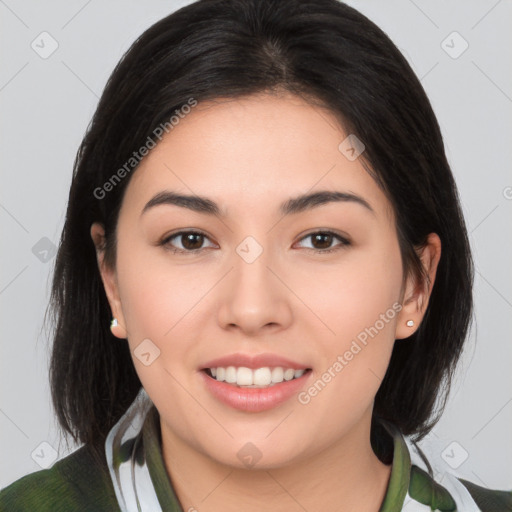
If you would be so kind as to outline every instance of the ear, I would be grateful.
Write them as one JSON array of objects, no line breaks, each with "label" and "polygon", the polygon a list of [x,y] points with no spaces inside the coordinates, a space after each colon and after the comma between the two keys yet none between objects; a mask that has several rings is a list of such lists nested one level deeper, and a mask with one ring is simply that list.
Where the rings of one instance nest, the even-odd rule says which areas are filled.
[{"label": "ear", "polygon": [[[439,236],[435,233],[428,234],[426,245],[418,252],[424,272],[428,276],[419,283],[416,276],[412,275],[408,276],[406,280],[402,304],[402,308],[398,316],[396,328],[395,339],[403,339],[412,335],[418,328],[425,314],[429,301],[431,292],[434,285],[437,269],[441,254],[441,242]],[[412,327],[406,324],[412,320],[413,324]]]},{"label": "ear", "polygon": [[126,325],[122,309],[117,281],[117,275],[115,270],[108,267],[105,263],[105,235],[103,226],[99,223],[93,223],[91,227],[90,233],[96,249],[97,260],[100,273],[107,298],[109,302],[113,317],[117,319],[117,326],[111,326],[111,330],[114,336],[123,339],[127,338],[127,334]]}]

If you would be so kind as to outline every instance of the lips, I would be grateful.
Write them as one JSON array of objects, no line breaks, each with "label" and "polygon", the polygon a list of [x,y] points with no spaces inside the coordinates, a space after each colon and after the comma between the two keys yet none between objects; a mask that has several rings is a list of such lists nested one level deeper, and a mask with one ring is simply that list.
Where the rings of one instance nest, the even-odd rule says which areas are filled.
[{"label": "lips", "polygon": [[[213,397],[232,408],[245,412],[260,412],[274,408],[287,401],[302,390],[309,380],[312,370],[302,363],[274,354],[247,355],[238,353],[211,360],[202,365],[198,373],[206,388]],[[251,375],[261,383],[267,383],[260,385],[251,385],[247,380]],[[222,377],[213,375],[217,372],[222,372]],[[272,375],[272,382],[268,381],[270,371]],[[261,372],[267,376],[257,376]]]}]

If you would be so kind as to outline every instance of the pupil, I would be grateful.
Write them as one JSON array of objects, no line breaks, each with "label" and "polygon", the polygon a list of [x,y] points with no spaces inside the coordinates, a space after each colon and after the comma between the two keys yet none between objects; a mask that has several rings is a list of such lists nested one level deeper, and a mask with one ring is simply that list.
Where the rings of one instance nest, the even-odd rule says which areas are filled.
[{"label": "pupil", "polygon": [[[324,244],[324,245],[318,248],[328,248],[330,245],[332,237],[332,235],[328,234],[318,234],[314,236],[315,242],[319,239],[322,240],[323,238]],[[327,242],[327,244],[325,244],[326,240]]]},{"label": "pupil", "polygon": [[[196,249],[201,247],[202,243],[202,234],[190,233],[185,236],[185,243],[183,243],[183,247],[190,249]],[[194,237],[200,238],[199,239],[199,244],[195,244],[193,243]]]}]

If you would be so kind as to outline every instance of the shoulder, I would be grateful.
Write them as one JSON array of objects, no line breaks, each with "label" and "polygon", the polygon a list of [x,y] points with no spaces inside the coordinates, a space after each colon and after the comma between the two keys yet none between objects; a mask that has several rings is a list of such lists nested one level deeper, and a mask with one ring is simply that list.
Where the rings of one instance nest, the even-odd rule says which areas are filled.
[{"label": "shoulder", "polygon": [[483,487],[449,473],[444,473],[438,482],[432,474],[414,464],[411,468],[411,477],[407,494],[409,498],[423,505],[427,505],[436,510],[442,511],[467,510],[483,512],[512,512],[512,490],[496,490]]},{"label": "shoulder", "polygon": [[39,471],[22,477],[0,491],[0,512],[44,511],[59,512],[86,511],[90,510],[101,511],[115,511],[120,510],[116,499],[107,466],[94,458],[90,448],[85,445],[54,464],[51,468]]},{"label": "shoulder", "polygon": [[411,468],[411,477],[408,490],[408,497],[413,500],[424,505],[429,505],[433,509],[441,511],[466,510],[477,510],[481,512],[512,512],[512,490],[496,490],[483,487],[449,473],[444,473],[438,482],[432,474],[414,464]]},{"label": "shoulder", "polygon": [[482,487],[459,477],[458,480],[462,483],[482,512],[512,512],[512,490],[495,490]]},{"label": "shoulder", "polygon": [[432,466],[420,447],[408,437],[403,437],[407,447],[410,458],[410,477],[408,493],[412,499],[426,505],[431,505],[433,509],[444,511],[445,510],[477,510],[481,512],[512,512],[512,489],[500,490],[483,487],[463,478],[459,475],[448,472],[443,468]]}]

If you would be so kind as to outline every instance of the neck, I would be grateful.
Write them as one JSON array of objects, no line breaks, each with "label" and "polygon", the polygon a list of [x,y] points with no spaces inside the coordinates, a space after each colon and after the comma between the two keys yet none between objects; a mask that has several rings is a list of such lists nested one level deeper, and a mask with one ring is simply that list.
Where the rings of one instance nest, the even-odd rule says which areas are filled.
[{"label": "neck", "polygon": [[335,443],[318,453],[285,466],[268,469],[241,469],[219,463],[198,451],[168,430],[161,420],[163,459],[175,491],[184,511],[227,512],[243,510],[247,512],[266,511],[312,512],[330,510],[341,512],[357,510],[361,512],[378,512],[387,490],[391,468],[380,461],[371,448],[370,439],[371,413]]}]

